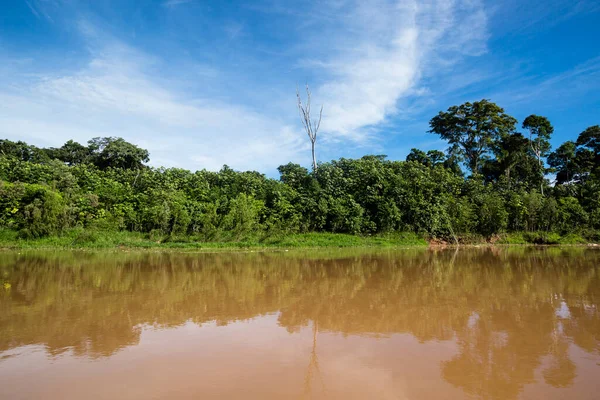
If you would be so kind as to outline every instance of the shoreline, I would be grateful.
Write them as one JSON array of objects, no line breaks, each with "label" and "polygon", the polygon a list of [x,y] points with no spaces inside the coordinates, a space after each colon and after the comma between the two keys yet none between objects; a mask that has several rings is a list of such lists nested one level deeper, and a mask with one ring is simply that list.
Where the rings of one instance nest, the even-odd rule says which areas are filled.
[{"label": "shoreline", "polygon": [[383,250],[412,249],[427,249],[505,247],[579,247],[593,248],[600,246],[595,240],[589,240],[580,235],[569,234],[562,236],[550,233],[521,232],[504,234],[489,238],[468,236],[458,237],[459,242],[424,237],[413,233],[398,233],[383,235],[364,236],[347,234],[325,233],[284,234],[276,236],[238,240],[202,241],[190,236],[152,238],[148,235],[134,232],[125,232],[78,230],[67,231],[63,235],[32,239],[20,239],[15,231],[0,231],[0,251],[23,250],[106,250],[143,251],[147,250],[170,251],[213,252],[242,251],[272,251],[338,249],[379,249]]}]

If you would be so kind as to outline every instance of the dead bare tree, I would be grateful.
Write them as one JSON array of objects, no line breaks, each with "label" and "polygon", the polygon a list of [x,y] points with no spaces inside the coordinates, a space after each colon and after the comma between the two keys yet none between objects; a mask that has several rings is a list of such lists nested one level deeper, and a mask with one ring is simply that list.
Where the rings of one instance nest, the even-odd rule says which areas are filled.
[{"label": "dead bare tree", "polygon": [[307,98],[306,102],[306,106],[303,105],[301,97],[298,88],[297,93],[298,106],[302,123],[309,138],[311,143],[312,155],[313,171],[317,171],[317,166],[315,152],[315,146],[317,135],[320,126],[322,115],[323,107],[322,105],[320,111],[318,120],[315,124],[312,120],[311,122],[311,117],[310,113],[311,109],[311,93],[308,85],[306,85]]}]

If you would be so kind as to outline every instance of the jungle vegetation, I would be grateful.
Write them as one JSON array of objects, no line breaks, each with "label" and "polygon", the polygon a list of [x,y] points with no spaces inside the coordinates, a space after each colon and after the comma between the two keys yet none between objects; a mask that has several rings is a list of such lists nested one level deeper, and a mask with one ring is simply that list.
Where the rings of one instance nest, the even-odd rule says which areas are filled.
[{"label": "jungle vegetation", "polygon": [[447,152],[413,149],[404,161],[389,160],[383,155],[368,155],[358,159],[342,159],[321,163],[311,171],[297,164],[290,163],[279,167],[280,179],[273,179],[255,171],[236,171],[225,165],[219,172],[149,167],[149,152],[116,137],[94,138],[84,145],[70,140],[59,148],[40,148],[20,141],[0,140],[0,228],[26,239],[59,236],[77,229],[84,231],[134,232],[158,241],[176,240],[183,237],[202,242],[225,242],[318,232],[376,235],[410,232],[425,238],[437,238],[458,242],[469,237],[490,238],[504,233],[517,232],[534,242],[552,242],[552,236],[575,234],[588,240],[597,240],[600,227],[600,125],[591,126],[553,150],[549,141],[555,129],[546,117],[531,114],[521,124],[493,102],[483,100],[451,107],[431,119],[429,132],[448,142]]}]

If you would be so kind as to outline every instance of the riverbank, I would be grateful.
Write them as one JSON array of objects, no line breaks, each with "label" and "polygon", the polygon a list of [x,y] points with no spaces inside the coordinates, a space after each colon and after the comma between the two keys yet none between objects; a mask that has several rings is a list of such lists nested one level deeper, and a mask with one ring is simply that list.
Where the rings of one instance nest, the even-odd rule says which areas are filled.
[{"label": "riverbank", "polygon": [[19,238],[17,232],[4,230],[0,232],[0,249],[102,249],[120,248],[143,249],[173,249],[216,250],[221,249],[228,250],[258,248],[302,248],[377,247],[386,248],[412,246],[426,247],[428,243],[424,238],[412,233],[398,233],[386,235],[364,236],[329,233],[312,233],[277,235],[233,241],[202,241],[192,236],[171,236],[153,237],[147,234],[122,231],[118,232],[94,230],[69,230],[58,236],[53,236],[35,239],[25,239]]},{"label": "riverbank", "polygon": [[123,231],[117,232],[109,231],[74,229],[66,231],[61,235],[34,239],[24,239],[19,237],[17,232],[9,230],[0,230],[0,248],[7,249],[167,249],[214,250],[313,248],[381,248],[443,246],[463,245],[468,246],[495,245],[592,245],[599,242],[598,233],[583,235],[570,234],[566,235],[544,232],[521,232],[498,235],[491,238],[471,235],[457,237],[458,244],[454,239],[445,239],[428,238],[412,233],[398,233],[370,236],[329,233],[313,233],[274,235],[234,241],[204,241],[192,236],[164,236],[154,237],[148,234]]}]

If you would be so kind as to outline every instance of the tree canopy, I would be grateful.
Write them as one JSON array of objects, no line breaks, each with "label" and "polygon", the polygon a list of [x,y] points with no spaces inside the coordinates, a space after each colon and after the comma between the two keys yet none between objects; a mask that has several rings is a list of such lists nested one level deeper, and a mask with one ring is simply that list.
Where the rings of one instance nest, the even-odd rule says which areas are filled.
[{"label": "tree canopy", "polygon": [[[474,235],[489,237],[504,232],[584,233],[589,236],[600,228],[600,126],[592,126],[549,153],[549,147],[542,143],[550,136],[552,124],[544,117],[532,115],[522,124],[532,135],[515,132],[516,120],[489,100],[449,107],[431,120],[431,130],[449,143],[446,151],[412,149],[404,161],[390,160],[384,155],[370,155],[357,159],[342,159],[321,163],[314,172],[293,162],[279,167],[280,179],[272,179],[254,171],[239,172],[225,166],[218,172],[148,167],[149,152],[119,137],[93,138],[86,146],[70,140],[59,148],[39,148],[23,142],[0,140],[0,228],[18,231],[23,238],[56,235],[73,228],[92,228],[141,232],[150,236],[173,237],[184,235],[200,240],[238,240],[306,232],[334,232],[369,235],[396,232],[412,232],[429,237],[452,239]],[[543,171],[554,171],[557,179],[550,181]],[[462,170],[460,162],[465,162],[470,174]]]},{"label": "tree canopy", "polygon": [[491,151],[493,144],[503,136],[512,133],[515,129],[516,119],[504,113],[504,109],[492,102],[484,99],[473,103],[468,102],[458,106],[452,106],[445,112],[441,112],[430,121],[430,132],[437,134],[451,145],[451,152],[464,158],[469,169],[474,173],[479,173],[483,162]]}]

